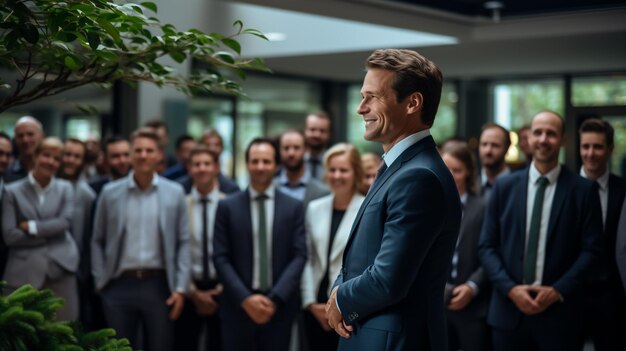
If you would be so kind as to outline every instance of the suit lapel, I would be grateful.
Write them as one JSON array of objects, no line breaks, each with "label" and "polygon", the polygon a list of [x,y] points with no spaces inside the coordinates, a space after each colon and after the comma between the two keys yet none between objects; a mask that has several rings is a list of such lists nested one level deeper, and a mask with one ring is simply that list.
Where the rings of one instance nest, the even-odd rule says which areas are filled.
[{"label": "suit lapel", "polygon": [[359,210],[353,223],[343,256],[344,260],[349,247],[354,237],[355,232],[358,227],[364,211],[371,201],[371,200],[394,173],[400,169],[404,163],[411,159],[424,150],[430,148],[435,147],[435,143],[431,135],[425,138],[412,145],[400,155],[386,171],[382,174],[381,178],[376,180],[372,187],[368,192]]},{"label": "suit lapel", "polygon": [[[316,246],[319,260],[323,263],[326,261],[330,234],[333,206],[332,207],[334,196],[331,196],[322,203],[317,206],[314,218],[313,230],[317,235],[310,236],[311,244]],[[335,236],[335,241],[338,239]],[[339,234],[339,229],[337,234]]]},{"label": "suit lapel", "polygon": [[550,212],[549,222],[547,235],[547,239],[549,239],[554,231],[562,209],[565,202],[568,194],[571,188],[572,178],[565,167],[562,167],[561,172],[557,180],[557,185],[555,193],[552,204],[552,208]]},{"label": "suit lapel", "polygon": [[30,182],[30,181],[26,179],[23,184],[22,188],[24,189],[24,195],[28,202],[34,205],[32,207],[35,212],[37,216],[37,218],[42,218],[40,209],[39,198],[36,191],[34,187]]},{"label": "suit lapel", "polygon": [[475,218],[474,212],[476,211],[476,204],[475,206],[476,199],[475,195],[468,193],[467,199],[463,211],[463,219],[461,222],[458,239],[458,247],[463,247],[462,242],[466,236],[467,227],[470,220]]},{"label": "suit lapel", "polygon": [[[515,191],[516,201],[516,208],[515,213],[520,213],[525,215],[519,216],[520,220],[517,224],[517,230],[513,233],[518,233],[517,242],[518,243],[514,246],[522,251],[522,256],[524,251],[526,238],[526,226],[528,213],[527,212],[528,182],[529,184],[529,167],[521,171],[525,173],[523,177],[521,182],[517,182],[517,186]],[[491,194],[492,196],[495,194]]]},{"label": "suit lapel", "polygon": [[[356,215],[359,210],[359,203],[362,198],[359,194],[354,194],[350,203],[341,221],[331,247],[330,261],[333,261],[340,256],[343,251],[350,232],[351,227]],[[331,219],[333,214],[329,213],[325,214],[325,218]],[[327,241],[329,236],[327,234],[325,244],[322,248],[327,247],[328,243]],[[325,206],[325,208],[332,209],[332,197],[330,206]],[[330,224],[328,221],[325,226],[330,229]],[[330,262],[326,263],[330,265]]]},{"label": "suit lapel", "polygon": [[[130,190],[126,181],[124,184],[120,184],[120,193],[118,197],[114,197],[113,201],[110,205],[116,205],[118,209],[118,217],[119,219],[117,223],[118,227],[116,233],[120,236],[122,236],[125,230],[126,225],[126,221],[129,214],[127,212],[127,207],[129,192]],[[132,178],[129,178],[128,181],[133,181]]]}]

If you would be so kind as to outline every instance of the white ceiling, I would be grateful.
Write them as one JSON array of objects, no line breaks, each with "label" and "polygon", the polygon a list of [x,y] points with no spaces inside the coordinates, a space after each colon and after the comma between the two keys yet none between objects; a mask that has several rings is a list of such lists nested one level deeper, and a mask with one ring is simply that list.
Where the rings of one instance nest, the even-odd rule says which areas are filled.
[{"label": "white ceiling", "polygon": [[344,81],[361,81],[363,74],[363,62],[372,50],[377,48],[396,47],[416,49],[437,63],[448,78],[461,78],[504,77],[551,74],[626,71],[626,9],[618,9],[505,19],[497,24],[486,18],[472,18],[435,11],[390,4],[376,0],[246,0],[242,3],[225,0],[216,0],[214,5],[222,28],[231,28],[233,19],[242,19],[247,26],[266,32],[281,32],[287,37],[285,41],[265,43],[242,41],[245,55],[265,57],[267,65],[277,73]]}]

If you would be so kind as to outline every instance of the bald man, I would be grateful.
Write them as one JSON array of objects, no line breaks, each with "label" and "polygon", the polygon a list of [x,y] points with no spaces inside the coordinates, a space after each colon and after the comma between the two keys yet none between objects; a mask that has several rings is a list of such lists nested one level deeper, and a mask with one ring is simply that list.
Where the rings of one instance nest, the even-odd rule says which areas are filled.
[{"label": "bald man", "polygon": [[597,275],[596,264],[602,251],[602,215],[597,187],[591,182],[570,171],[559,163],[559,152],[565,141],[565,127],[562,117],[553,112],[545,111],[534,116],[531,126],[530,144],[533,152],[533,162],[525,169],[497,179],[488,201],[479,246],[479,250],[483,267],[494,286],[487,322],[493,327],[493,343],[495,351],[556,350],[582,350],[582,324],[580,319],[582,283],[592,276]]},{"label": "bald man", "polygon": [[31,116],[22,116],[16,123],[14,130],[14,140],[18,153],[18,157],[9,167],[5,175],[5,180],[7,183],[24,178],[33,167],[34,166],[33,157],[34,151],[36,146],[45,136],[42,125],[38,120]]}]

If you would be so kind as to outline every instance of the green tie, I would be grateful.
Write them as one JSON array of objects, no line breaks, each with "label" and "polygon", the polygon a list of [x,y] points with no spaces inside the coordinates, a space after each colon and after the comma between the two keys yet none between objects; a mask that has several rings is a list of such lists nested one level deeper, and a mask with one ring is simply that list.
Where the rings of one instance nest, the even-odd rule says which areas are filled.
[{"label": "green tie", "polygon": [[525,258],[523,280],[525,284],[533,284],[535,280],[537,257],[537,253],[542,214],[545,189],[549,182],[546,177],[540,177],[537,181],[537,187],[532,212]]},{"label": "green tie", "polygon": [[267,240],[266,211],[265,213],[265,200],[269,198],[267,195],[260,193],[255,199],[258,203],[259,226],[258,230],[259,242],[259,272],[260,290],[263,292],[269,290],[270,285],[268,277],[268,263]]}]

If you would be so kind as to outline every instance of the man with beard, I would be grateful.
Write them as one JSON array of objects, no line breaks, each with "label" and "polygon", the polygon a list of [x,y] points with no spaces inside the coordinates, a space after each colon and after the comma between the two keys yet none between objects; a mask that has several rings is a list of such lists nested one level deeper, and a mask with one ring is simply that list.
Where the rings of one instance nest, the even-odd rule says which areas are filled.
[{"label": "man with beard", "polygon": [[311,176],[309,173],[305,172],[304,162],[305,142],[305,136],[300,132],[296,130],[289,130],[281,135],[279,149],[282,168],[279,174],[275,179],[275,185],[287,194],[303,202],[305,209],[310,201],[329,194],[329,189],[320,181]]},{"label": "man with beard", "polygon": [[481,193],[485,198],[488,197],[496,178],[499,176],[509,173],[509,169],[505,163],[505,156],[511,143],[509,133],[504,127],[493,123],[489,123],[483,126],[479,143],[479,155],[482,166],[480,177]]},{"label": "man with beard", "polygon": [[618,349],[623,350],[625,346],[621,335],[626,317],[626,301],[619,276],[615,254],[615,247],[618,223],[620,219],[620,209],[626,192],[626,188],[622,178],[609,172],[608,164],[614,148],[614,129],[608,122],[595,118],[591,118],[584,121],[579,129],[580,141],[580,155],[583,163],[580,171],[580,175],[597,183],[601,205],[604,231],[606,236],[605,251],[602,256],[600,274],[594,276],[586,282],[584,290],[583,318],[585,337],[591,337],[597,351]]},{"label": "man with beard", "polygon": [[311,177],[319,180],[323,179],[323,159],[326,148],[330,138],[330,127],[331,123],[330,118],[326,112],[320,111],[321,112],[311,113],[306,117],[304,134],[306,143],[306,152],[304,156],[305,163],[307,164],[307,171]]},{"label": "man with beard", "polygon": [[130,169],[130,145],[127,139],[120,136],[112,136],[105,139],[104,146],[104,156],[106,165],[110,174],[97,181],[90,183],[90,185],[98,195],[106,183],[126,176]]},{"label": "man with beard", "polygon": [[558,114],[545,110],[532,119],[530,143],[533,153],[533,161],[526,169],[512,173],[497,180],[488,201],[479,244],[479,253],[484,270],[494,286],[487,322],[493,327],[493,343],[495,351],[536,350],[582,350],[581,293],[588,278],[598,274],[597,269],[603,241],[601,208],[597,188],[591,181],[584,179],[559,164],[559,152],[565,141],[565,123]]},{"label": "man with beard", "polygon": [[222,325],[223,351],[255,350],[260,351],[288,351],[292,324],[300,305],[299,283],[307,255],[304,225],[304,212],[300,202],[285,194],[273,185],[272,180],[278,166],[279,152],[269,139],[256,138],[250,142],[246,150],[246,164],[250,179],[250,186],[244,191],[233,194],[219,202],[215,218],[214,239],[214,262],[217,274],[224,287],[223,299],[220,305],[220,317]]},{"label": "man with beard", "polygon": [[29,171],[31,171],[34,165],[34,151],[39,142],[43,139],[45,135],[41,124],[38,120],[31,116],[22,116],[16,123],[14,131],[14,140],[18,153],[18,159],[11,164],[4,177],[7,183],[26,177]]}]

